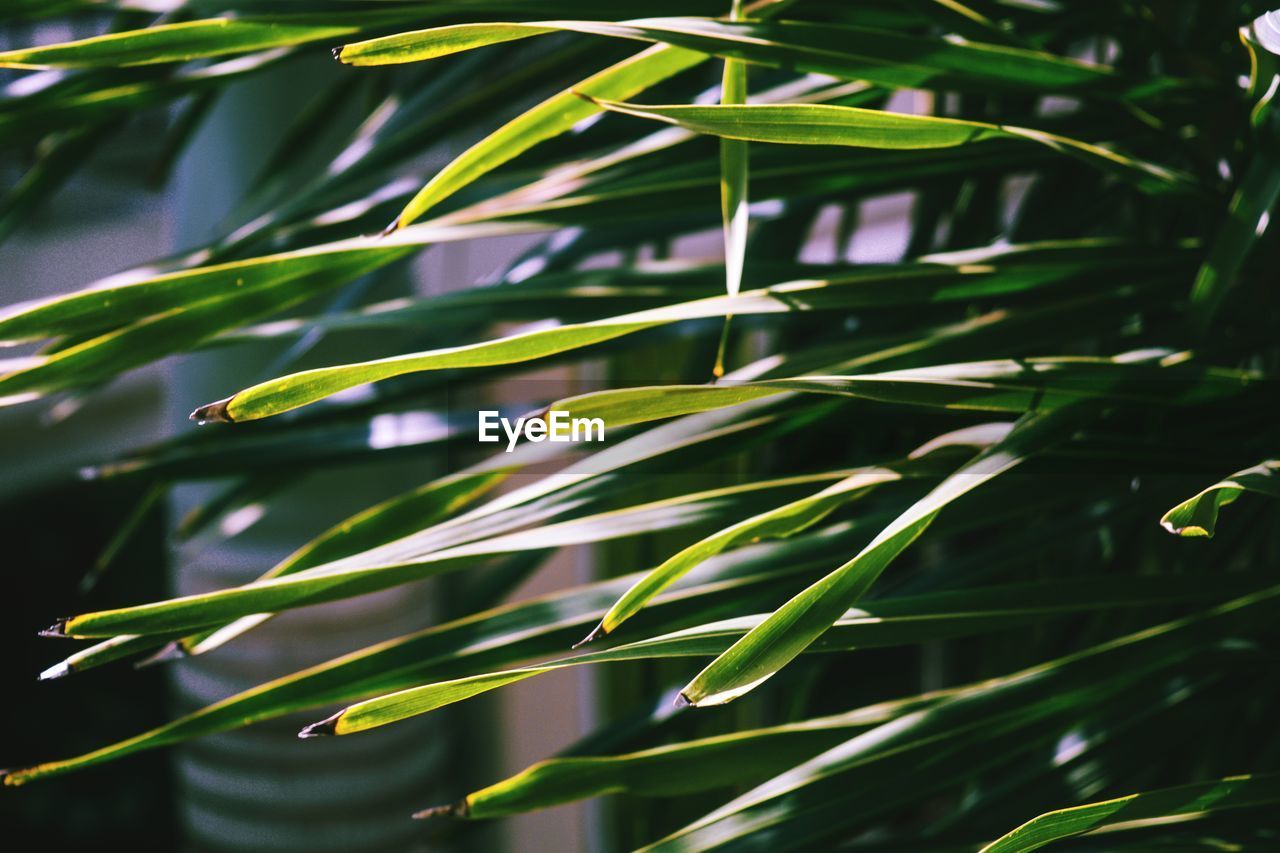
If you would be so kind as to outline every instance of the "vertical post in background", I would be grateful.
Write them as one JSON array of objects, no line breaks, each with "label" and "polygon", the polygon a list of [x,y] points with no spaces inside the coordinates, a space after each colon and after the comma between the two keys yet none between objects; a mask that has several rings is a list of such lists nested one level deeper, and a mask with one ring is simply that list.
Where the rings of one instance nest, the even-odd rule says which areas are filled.
[{"label": "vertical post in background", "polygon": [[[427,850],[426,827],[408,818],[412,811],[440,798],[451,742],[435,717],[426,717],[367,736],[301,741],[295,737],[298,728],[317,717],[313,711],[186,744],[175,752],[180,820],[189,846],[199,850],[397,851]],[[175,713],[185,712],[309,665],[430,624],[434,610],[428,583],[285,614],[208,654],[171,664]],[[340,71],[323,60],[304,60],[256,77],[225,92],[191,143],[174,175],[170,201],[173,249],[184,249],[204,243],[238,200],[302,104],[317,92],[315,81]],[[195,593],[249,581],[329,525],[366,506],[439,475],[441,470],[402,464],[374,469],[321,472],[272,497],[265,518],[236,537],[173,548],[173,593]],[[176,432],[198,428],[185,419],[192,406],[254,382],[280,352],[265,346],[186,357],[171,369],[168,421]],[[216,493],[217,483],[179,485],[171,498],[176,519]]]}]

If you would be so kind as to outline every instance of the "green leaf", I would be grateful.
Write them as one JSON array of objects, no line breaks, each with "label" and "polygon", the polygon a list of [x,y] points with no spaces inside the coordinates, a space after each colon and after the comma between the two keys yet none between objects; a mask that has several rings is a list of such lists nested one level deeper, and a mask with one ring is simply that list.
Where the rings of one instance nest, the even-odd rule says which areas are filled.
[{"label": "green leaf", "polygon": [[1280,499],[1280,460],[1267,460],[1257,465],[1235,473],[1169,510],[1161,519],[1161,525],[1171,534],[1192,538],[1210,538],[1214,536],[1219,512],[1221,508],[1231,504],[1247,491]]},{"label": "green leaf", "polygon": [[[3,775],[5,784],[13,785],[77,770],[144,750],[239,727],[292,712],[404,688],[434,678],[451,678],[488,667],[501,666],[561,649],[578,637],[636,578],[624,576],[481,612],[386,641],[250,689],[139,735],[71,759],[50,762]],[[699,617],[726,611],[715,609],[718,599],[731,610],[776,595],[777,583],[814,568],[816,559],[828,559],[831,549],[848,543],[850,530],[789,542],[784,554],[776,544],[744,549],[707,562],[649,608],[641,618],[653,619],[649,627],[658,632],[696,623]],[[128,645],[131,638],[116,638],[106,642]]]},{"label": "green leaf", "polygon": [[[22,97],[0,99],[0,127],[6,139],[21,140],[60,130],[73,130],[91,123],[108,121],[185,96],[214,93],[222,87],[280,63],[288,55],[287,51],[267,51],[220,61],[208,66],[185,67],[172,74],[150,74],[143,79],[120,79],[119,72],[109,69],[76,73],[56,72],[57,82]],[[93,79],[97,85],[84,85],[86,78]],[[29,75],[26,80],[40,75]]]},{"label": "green leaf", "polygon": [[[857,375],[800,376],[747,381],[730,379],[713,386],[655,386],[595,392],[557,402],[550,408],[574,418],[600,418],[611,427],[739,405],[743,402],[791,392],[839,395],[886,403],[966,411],[1020,414],[1030,411],[1045,412],[1085,400],[1144,407],[1187,406],[1220,403],[1259,386],[1263,378],[1255,373],[1183,363],[1184,354],[1167,355],[1163,364],[1144,363],[1142,353],[1110,358],[1036,358],[938,365]],[[863,358],[863,363],[874,362],[874,353]]]},{"label": "green leaf", "polygon": [[489,819],[506,817],[605,794],[672,797],[711,789],[732,787],[770,777],[865,730],[941,700],[952,690],[863,707],[838,715],[818,717],[801,722],[688,741],[620,755],[563,757],[542,761],[502,781],[472,793],[456,804],[424,810],[414,816],[421,818],[442,815],[471,819]]},{"label": "green leaf", "polygon": [[[406,256],[419,245],[489,233],[521,233],[529,227],[513,224],[505,227],[465,226],[414,229],[393,240],[374,241],[361,238],[283,254],[153,276],[135,272],[119,285],[110,280],[102,287],[17,308],[0,321],[0,335],[11,334],[18,340],[56,331],[88,330],[46,354],[35,356],[0,377],[0,405],[22,402],[58,391],[99,382],[177,352],[194,349],[228,329],[274,314]],[[110,317],[134,318],[125,325],[101,331]]]},{"label": "green leaf", "polygon": [[[717,294],[723,290],[723,266],[698,262],[642,262],[627,270],[577,270],[556,274],[544,273],[521,283],[488,285],[422,298],[405,297],[375,303],[349,311],[277,320],[228,332],[217,339],[222,343],[298,336],[316,328],[333,331],[391,328],[418,328],[428,319],[448,323],[462,331],[489,323],[545,320],[550,317],[570,321],[597,319],[622,311],[634,311]],[[761,284],[828,272],[832,268],[798,264],[757,264],[754,280]]]},{"label": "green leaf", "polygon": [[273,416],[320,400],[346,389],[407,374],[433,370],[482,367],[521,363],[601,343],[644,330],[687,320],[745,314],[778,314],[845,307],[841,285],[844,281],[797,281],[741,293],[736,296],[713,297],[590,322],[532,331],[486,342],[390,357],[374,361],[309,370],[261,383],[223,400],[201,407],[192,416],[200,420],[242,422]]},{"label": "green leaf", "polygon": [[1280,774],[1233,776],[1213,781],[1143,792],[1109,800],[1051,812],[1038,816],[983,848],[981,853],[1019,853],[1036,850],[1056,841],[1083,834],[1158,825],[1171,819],[1199,819],[1211,817],[1225,810],[1273,806],[1280,802]]},{"label": "green leaf", "polygon": [[590,642],[612,632],[664,589],[704,560],[741,543],[773,538],[787,538],[819,522],[843,504],[864,496],[877,486],[910,478],[943,476],[954,468],[954,454],[935,453],[943,447],[970,444],[981,447],[1001,436],[1000,425],[992,425],[998,428],[977,437],[971,430],[955,436],[943,436],[923,448],[927,453],[884,465],[866,467],[816,493],[736,523],[681,550],[647,574],[610,608],[600,624],[583,642]]},{"label": "green leaf", "polygon": [[1218,402],[1258,386],[1263,377],[1253,372],[1204,367],[1185,361],[1185,354],[1170,354],[1152,364],[1145,352],[1108,358],[1036,358],[943,365],[856,376],[821,376],[772,379],[756,383],[756,387],[845,395],[884,402],[965,410],[1018,413],[1030,411],[1048,411],[1088,400],[1144,406],[1187,406]]},{"label": "green leaf", "polygon": [[848,834],[875,816],[899,804],[918,801],[919,796],[957,787],[975,771],[1013,764],[1047,737],[1049,746],[1093,716],[1124,706],[1146,711],[1185,689],[1188,666],[1197,659],[1212,675],[1223,672],[1224,657],[1206,655],[1219,641],[1270,630],[1280,605],[1280,587],[1273,586],[1188,616],[1132,633],[991,681],[984,689],[962,692],[943,702],[872,730],[775,777],[645,849],[689,853],[730,848],[750,836],[753,843],[771,842],[793,848]]},{"label": "green leaf", "polygon": [[84,479],[104,479],[137,476],[177,479],[201,479],[247,473],[282,474],[298,473],[312,466],[356,464],[382,454],[429,452],[473,429],[475,423],[457,424],[440,411],[398,408],[392,411],[376,411],[372,413],[335,411],[300,423],[279,422],[266,429],[226,431],[222,430],[188,431],[159,443],[138,448],[117,459],[80,469]]},{"label": "green leaf", "polygon": [[[983,85],[996,78],[1021,87],[1029,77],[1018,64],[1030,62],[1046,85],[1076,86],[1112,80],[1111,71],[1034,52],[1014,52],[991,46],[956,45],[940,40],[900,36],[885,31],[822,27],[797,24],[741,24],[686,18],[639,21],[653,26],[638,29],[626,24],[554,21],[555,26],[591,28],[589,32],[668,42],[600,72],[538,105],[480,141],[439,172],[405,207],[391,227],[404,227],[469,183],[535,145],[559,135],[600,110],[599,106],[581,101],[578,94],[603,100],[626,99],[705,60],[704,50],[725,47],[725,58],[759,62],[757,27],[783,27],[786,34],[814,40],[814,47],[798,47],[799,54],[767,52],[766,59],[801,69],[849,76],[854,79],[915,87],[921,84],[921,71],[914,67],[905,76],[887,59],[882,66],[853,56],[852,66],[838,62],[855,36],[864,49],[883,52],[887,45],[893,51],[939,58],[951,71],[990,68]],[[380,38],[343,47],[337,57],[355,65],[374,65],[434,58],[464,50],[550,32],[554,29],[535,24],[465,24]],[[753,14],[761,18],[775,13],[787,4],[763,4]],[[839,41],[834,51],[828,42]]]},{"label": "green leaf", "polygon": [[39,158],[0,199],[0,241],[4,240],[28,218],[30,213],[57,191],[101,144],[110,138],[119,127],[117,123],[109,121],[102,124],[87,124],[82,127],[52,134],[40,143]]},{"label": "green leaf", "polygon": [[704,61],[706,56],[695,52],[662,46],[651,48],[582,80],[571,89],[560,92],[513,119],[469,148],[438,172],[407,204],[392,224],[391,229],[403,228],[414,222],[442,201],[489,172],[538,144],[568,131],[579,122],[600,112],[600,107],[577,96],[579,91],[599,97],[630,97]]},{"label": "green leaf", "polygon": [[732,21],[682,17],[640,19],[628,21],[538,21],[526,23],[466,24],[402,33],[343,46],[337,57],[352,65],[380,65],[428,60],[471,49],[559,31],[566,31],[661,43],[731,59],[903,88],[972,88],[1008,91],[1061,92],[1122,89],[1118,76],[1109,68],[1054,56],[1050,53],[974,42],[954,41],[871,28],[798,22]]},{"label": "green leaf", "polygon": [[202,302],[263,288],[282,285],[302,277],[345,268],[373,268],[402,258],[418,247],[448,242],[537,231],[537,227],[513,225],[423,226],[388,240],[356,238],[284,252],[173,271],[158,271],[144,267],[109,277],[79,291],[12,306],[0,314],[0,341],[16,343],[63,335],[84,335],[134,324],[145,318],[168,314]]},{"label": "green leaf", "polygon": [[[726,276],[726,293],[733,297],[741,290],[749,220],[748,193],[749,167],[749,152],[747,144],[738,140],[722,139],[720,143],[720,193]],[[721,105],[745,104],[748,96],[747,65],[736,60],[725,59],[721,87]],[[724,375],[724,362],[732,316],[726,314],[713,374],[716,378]],[[733,0],[730,19],[737,22],[742,17],[741,0]]]},{"label": "green leaf", "polygon": [[1210,328],[1227,294],[1234,286],[1255,244],[1267,229],[1271,212],[1280,196],[1280,164],[1271,152],[1272,142],[1276,138],[1277,120],[1274,103],[1280,80],[1280,40],[1276,36],[1276,12],[1267,12],[1240,30],[1241,40],[1250,54],[1251,66],[1249,93],[1253,103],[1251,120],[1261,144],[1232,198],[1225,219],[1196,279],[1191,294],[1192,321],[1202,334]]},{"label": "green leaf", "polygon": [[700,106],[692,105],[644,106],[600,99],[595,102],[609,111],[663,122],[705,134],[746,141],[803,145],[831,145],[878,149],[905,150],[944,149],[1001,139],[1032,141],[1121,178],[1150,194],[1195,192],[1199,189],[1191,176],[1096,145],[1038,130],[926,115],[913,115],[825,104],[758,104],[739,106]]},{"label": "green leaf", "polygon": [[333,262],[321,271],[197,301],[175,310],[142,318],[126,326],[80,340],[71,339],[66,346],[35,357],[17,369],[0,376],[0,405],[11,405],[59,391],[104,381],[173,353],[193,349],[220,332],[244,322],[262,318],[357,278],[381,264],[364,260],[348,260],[344,263]]},{"label": "green leaf", "polygon": [[175,632],[167,635],[160,634],[143,636],[133,635],[124,635],[108,638],[78,651],[42,671],[37,678],[41,681],[53,680],[120,660],[156,650],[181,637],[182,632]]},{"label": "green leaf", "polygon": [[[200,419],[240,421],[263,418],[294,409],[354,386],[420,371],[515,364],[609,341],[632,333],[685,320],[735,315],[787,313],[883,305],[958,301],[1067,282],[1102,268],[1131,271],[1135,275],[1153,275],[1167,266],[1185,262],[1182,250],[1158,259],[1128,256],[1122,251],[1107,259],[1115,247],[1080,245],[1080,255],[1047,247],[1021,247],[932,258],[916,264],[890,265],[835,278],[800,280],[743,292],[734,297],[716,297],[588,322],[532,331],[492,341],[308,371],[265,382],[196,411]],[[441,233],[423,224],[424,234],[449,233],[449,228],[503,228],[498,226],[441,226]],[[999,266],[1007,256],[1008,268]]]},{"label": "green leaf", "polygon": [[[452,517],[481,498],[508,478],[515,468],[500,468],[472,473],[462,472],[429,483],[375,505],[348,518],[311,540],[261,576],[258,580],[281,577],[357,554],[406,536]],[[183,638],[179,644],[185,654],[194,655],[210,651],[270,619],[273,614],[264,613],[243,617],[227,625]]]},{"label": "green leaf", "polygon": [[[1113,597],[1094,583],[1064,582],[1057,584],[1019,585],[1016,589],[999,587],[870,602],[826,624],[827,632],[809,651],[830,651],[925,642],[938,639],[998,631],[1052,615],[1065,615],[1102,606],[1127,606],[1125,596]],[[344,735],[379,727],[444,707],[513,683],[568,667],[659,658],[699,657],[722,654],[770,620],[769,616],[738,617],[594,652],[515,669],[480,674],[403,690],[357,703],[303,730],[303,736]],[[1162,596],[1173,591],[1153,583],[1137,597],[1149,603],[1151,594]]]},{"label": "green leaf", "polygon": [[323,25],[288,22],[287,18],[278,21],[223,17],[158,25],[149,28],[109,34],[59,44],[0,52],[0,67],[17,68],[69,68],[118,67],[174,62],[249,52],[350,36],[360,31],[357,25]]},{"label": "green leaf", "polygon": [[1210,328],[1227,294],[1234,286],[1254,246],[1267,229],[1271,213],[1280,197],[1280,162],[1267,153],[1259,153],[1246,172],[1230,203],[1220,230],[1194,282],[1190,297],[1192,321],[1202,333]]},{"label": "green leaf", "polygon": [[1025,415],[1007,436],[954,473],[889,525],[858,555],[794,597],[713,661],[680,693],[686,703],[702,706],[720,704],[733,700],[761,684],[822,636],[847,608],[865,594],[891,561],[917,539],[948,504],[1025,461],[1028,456],[1070,436],[1080,424],[1083,416],[1073,408],[1054,413]]},{"label": "green leaf", "polygon": [[[98,637],[129,633],[163,633],[223,624],[241,617],[332,601],[395,586],[445,571],[454,571],[498,555],[622,538],[659,529],[675,529],[713,519],[761,493],[843,478],[848,472],[840,471],[762,481],[688,494],[441,549],[426,548],[417,540],[394,542],[344,559],[226,589],[156,603],[80,615],[62,621],[56,630],[70,637]],[[495,506],[510,506],[499,499]]]}]

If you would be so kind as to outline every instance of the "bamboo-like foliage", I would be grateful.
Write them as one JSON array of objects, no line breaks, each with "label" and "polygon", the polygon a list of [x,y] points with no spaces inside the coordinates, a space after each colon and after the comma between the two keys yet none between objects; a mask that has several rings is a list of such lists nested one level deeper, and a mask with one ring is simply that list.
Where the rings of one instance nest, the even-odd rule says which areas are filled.
[{"label": "bamboo-like foliage", "polygon": [[[200,429],[93,466],[92,477],[144,479],[149,503],[181,480],[234,476],[225,493],[184,523],[183,536],[311,471],[407,454],[434,458],[472,433],[447,407],[449,383],[481,388],[544,366],[609,356],[652,372],[564,399],[523,399],[527,414],[603,418],[612,437],[602,450],[529,445],[491,455],[352,516],[242,586],[60,618],[46,634],[92,640],[40,676],[51,680],[127,658],[237,653],[235,639],[275,615],[453,572],[483,591],[441,623],[279,679],[96,751],[3,772],[12,786],[309,708],[317,717],[301,736],[345,736],[428,712],[556,669],[623,662],[668,680],[681,712],[596,738],[417,817],[491,819],[594,796],[681,798],[677,820],[642,823],[648,850],[915,849],[1260,849],[1274,847],[1280,749],[1276,728],[1277,405],[1280,245],[1267,225],[1280,193],[1280,14],[1251,2],[702,0],[378,2],[197,0],[162,5],[70,0],[6,6],[5,23],[62,15],[105,19],[104,36],[0,52],[0,68],[17,69],[0,99],[0,145],[31,162],[25,179],[0,199],[0,237],[10,232],[137,110],[179,107],[157,156],[172,160],[224,86],[331,49],[343,72],[319,88],[220,237],[192,251],[0,313],[0,342],[29,348],[0,378],[4,405],[43,405],[169,356],[324,333],[356,353],[348,363],[297,361],[214,402],[191,400]],[[538,241],[494,278],[442,296],[371,300],[362,285],[431,246],[513,235]],[[550,550],[609,541],[614,555],[661,532],[659,557],[536,600],[503,600]],[[860,262],[864,200],[909,193],[897,259]],[[362,117],[326,166],[303,174],[317,122],[339,107]],[[444,426],[372,442],[371,422],[410,414]],[[670,257],[681,237],[722,234],[724,256]],[[477,140],[441,168],[423,171],[419,154],[450,138]],[[499,493],[515,472],[555,463],[557,471]],[[834,214],[834,251],[819,263],[809,253]],[[700,708],[750,702],[753,722]]]}]

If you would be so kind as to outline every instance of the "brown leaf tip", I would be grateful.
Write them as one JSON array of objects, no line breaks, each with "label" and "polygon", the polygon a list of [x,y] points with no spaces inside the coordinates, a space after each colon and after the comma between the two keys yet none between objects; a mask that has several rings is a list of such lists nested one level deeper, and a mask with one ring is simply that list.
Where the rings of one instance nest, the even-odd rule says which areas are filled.
[{"label": "brown leaf tip", "polygon": [[335,735],[337,723],[342,714],[340,712],[330,717],[315,723],[305,726],[298,734],[298,738],[305,739],[326,736]]},{"label": "brown leaf tip", "polygon": [[423,820],[437,817],[466,818],[469,814],[469,804],[465,799],[456,803],[432,807],[415,812],[411,817],[416,820]]},{"label": "brown leaf tip", "polygon": [[341,61],[341,56],[344,46],[338,46],[331,48],[332,57],[336,60]]},{"label": "brown leaf tip", "polygon": [[233,398],[230,397],[199,407],[190,414],[189,419],[201,425],[209,423],[233,423],[234,421],[228,410],[229,404]]},{"label": "brown leaf tip", "polygon": [[66,618],[62,618],[57,621],[51,626],[38,632],[38,636],[56,638],[66,638],[70,636],[66,633],[66,625],[70,617]]},{"label": "brown leaf tip", "polygon": [[135,669],[143,669],[164,662],[184,658],[188,656],[187,650],[178,642],[170,642],[153,653],[133,663]]},{"label": "brown leaf tip", "polygon": [[577,649],[594,642],[608,635],[608,633],[602,621],[585,637],[570,648]]},{"label": "brown leaf tip", "polygon": [[394,220],[380,232],[379,237],[386,237],[397,231],[401,226],[400,217],[398,217]]}]

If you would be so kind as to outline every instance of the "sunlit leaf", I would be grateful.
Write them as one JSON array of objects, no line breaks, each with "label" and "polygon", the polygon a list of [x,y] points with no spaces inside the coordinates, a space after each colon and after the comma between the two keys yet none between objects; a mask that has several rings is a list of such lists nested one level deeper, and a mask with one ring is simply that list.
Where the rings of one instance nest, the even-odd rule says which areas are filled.
[{"label": "sunlit leaf", "polygon": [[0,67],[21,68],[63,68],[140,65],[190,60],[340,38],[359,32],[359,26],[301,24],[289,23],[288,19],[259,21],[225,17],[158,25],[145,29],[103,35],[66,43],[0,52]]},{"label": "sunlit leaf", "polygon": [[1211,817],[1225,810],[1268,807],[1280,802],[1280,776],[1273,774],[1231,776],[1216,781],[1150,791],[1044,814],[1033,819],[983,848],[983,853],[1009,853],[1035,850],[1059,840],[1088,833],[1157,825],[1176,818],[1194,819]]},{"label": "sunlit leaf", "polygon": [[721,106],[646,106],[597,99],[599,106],[619,113],[660,121],[704,133],[737,140],[800,145],[833,145],[880,149],[944,149],[1002,139],[1014,139],[1034,142],[1128,180],[1146,192],[1157,193],[1194,191],[1196,185],[1187,175],[1086,142],[1035,129],[932,116],[911,115],[852,107],[816,104]]},{"label": "sunlit leaf", "polygon": [[1080,425],[1082,414],[1073,407],[1059,412],[1026,415],[1007,436],[955,472],[888,526],[859,554],[787,602],[707,666],[681,693],[684,701],[696,705],[713,705],[731,701],[761,684],[822,636],[846,609],[866,593],[892,561],[912,544],[948,504],[1025,461],[1028,456],[1068,437]]},{"label": "sunlit leaf", "polygon": [[[345,735],[397,722],[533,677],[567,667],[668,657],[701,657],[720,654],[764,624],[768,617],[750,616],[697,627],[596,652],[517,669],[488,673],[412,688],[349,706],[339,713],[304,730],[304,736]],[[929,598],[886,600],[852,610],[827,625],[829,631],[810,649],[816,652],[921,642],[953,636],[999,630],[1043,616],[1097,606],[1099,602],[1088,594],[1084,585],[1071,590],[1064,587],[1054,591],[1064,596],[1059,599],[1039,598],[1036,591],[1004,611],[985,596],[989,593],[997,598],[1004,597],[1005,590],[975,590],[953,600],[952,608],[932,617]],[[970,601],[973,611],[953,606],[961,600]],[[1047,585],[1037,585],[1037,590],[1049,592]]]},{"label": "sunlit leaf", "polygon": [[1256,466],[1240,471],[1209,487],[1193,497],[1171,509],[1161,518],[1161,524],[1168,532],[1185,537],[1212,537],[1215,532],[1219,511],[1234,502],[1247,491],[1267,496],[1280,498],[1280,461],[1268,460]]}]

